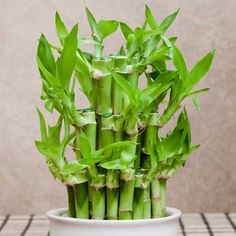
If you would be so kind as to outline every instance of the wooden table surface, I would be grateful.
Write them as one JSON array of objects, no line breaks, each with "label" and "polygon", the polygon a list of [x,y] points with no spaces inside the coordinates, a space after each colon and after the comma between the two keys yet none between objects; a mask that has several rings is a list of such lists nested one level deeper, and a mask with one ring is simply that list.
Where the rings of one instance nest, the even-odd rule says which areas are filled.
[{"label": "wooden table surface", "polygon": [[[236,213],[220,213],[216,214],[202,213],[200,214],[183,214],[183,215],[179,223],[179,235],[186,236],[236,236]],[[12,215],[0,216],[0,235],[3,236],[49,236],[49,224],[46,216],[41,216],[31,214],[33,215]]]}]

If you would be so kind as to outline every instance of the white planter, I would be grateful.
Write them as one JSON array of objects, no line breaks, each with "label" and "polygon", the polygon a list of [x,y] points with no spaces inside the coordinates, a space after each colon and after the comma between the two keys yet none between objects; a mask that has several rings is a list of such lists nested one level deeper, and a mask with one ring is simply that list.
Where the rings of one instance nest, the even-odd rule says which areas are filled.
[{"label": "white planter", "polygon": [[119,221],[111,220],[113,221],[99,220],[83,220],[66,217],[61,216],[66,214],[67,209],[58,209],[52,210],[47,213],[50,223],[50,236],[147,236],[178,236],[178,221],[181,215],[180,211],[174,208],[167,208],[168,217],[158,219],[138,220],[125,220]]}]

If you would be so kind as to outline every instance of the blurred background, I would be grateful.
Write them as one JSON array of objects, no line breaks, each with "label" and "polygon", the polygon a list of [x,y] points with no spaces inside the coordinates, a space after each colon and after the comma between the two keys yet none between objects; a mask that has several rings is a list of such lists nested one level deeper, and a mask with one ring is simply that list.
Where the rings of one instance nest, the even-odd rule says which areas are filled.
[{"label": "blurred background", "polygon": [[[236,8],[236,0],[223,1],[219,0],[164,0],[101,0],[97,1],[93,0],[84,1],[76,0],[36,0],[32,1],[24,0],[0,0],[0,214],[24,214],[32,213],[43,214],[49,209],[66,206],[66,195],[65,188],[58,182],[54,180],[48,170],[43,157],[35,149],[34,140],[39,137],[39,124],[35,106],[43,107],[40,98],[41,86],[35,58],[39,35],[43,31],[49,40],[57,43],[54,22],[54,14],[57,9],[69,27],[79,21],[79,34],[83,37],[90,37],[90,32],[85,13],[84,7],[88,6],[97,18],[114,19],[124,21],[132,27],[143,24],[144,18],[145,3],[149,5],[155,15],[159,20],[181,7],[180,14],[169,31],[170,35],[178,36],[177,44],[184,54],[190,69],[195,62],[210,50],[216,48],[217,52],[213,68],[205,80],[201,83],[201,87],[207,87],[211,88],[210,92],[199,96],[201,107],[200,113],[196,111],[188,104],[192,126],[193,142],[202,144],[200,150],[191,157],[189,161],[169,182],[169,205],[174,206],[186,212],[221,212],[236,211],[236,112],[236,20],[235,16]],[[110,40],[105,41],[106,52],[117,50],[123,41],[122,33],[115,33]],[[86,101],[82,98],[79,103],[84,106]]]}]

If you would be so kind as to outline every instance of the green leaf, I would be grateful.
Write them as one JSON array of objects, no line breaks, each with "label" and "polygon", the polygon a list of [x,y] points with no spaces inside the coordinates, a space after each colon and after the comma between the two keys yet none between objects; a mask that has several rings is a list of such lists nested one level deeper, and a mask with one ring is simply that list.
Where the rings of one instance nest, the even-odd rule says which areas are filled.
[{"label": "green leaf", "polygon": [[[143,90],[141,97],[141,101],[140,108],[141,112],[145,112],[146,109],[164,93],[166,93],[169,88],[171,87],[172,83],[173,82],[168,82],[170,83],[163,84],[161,85],[155,84],[146,88],[144,92]],[[156,105],[155,103],[154,105]]]},{"label": "green leaf", "polygon": [[93,15],[88,8],[86,8],[86,12],[88,21],[91,29],[93,33],[96,33],[97,23],[94,16]]},{"label": "green leaf", "polygon": [[187,78],[188,72],[187,67],[183,56],[179,49],[175,46],[173,44],[171,51],[174,65],[180,76],[183,80]]},{"label": "green leaf", "polygon": [[203,88],[203,89],[196,90],[189,93],[186,95],[189,96],[195,95],[205,92],[207,92],[211,89],[207,88]]},{"label": "green leaf", "polygon": [[168,29],[175,19],[178,14],[180,9],[179,10],[172,14],[168,16],[161,22],[160,27],[162,32],[164,32]]},{"label": "green leaf", "polygon": [[106,169],[111,169],[115,170],[117,169],[122,170],[127,169],[133,166],[135,160],[137,156],[127,152],[122,152],[121,155],[120,159],[113,160],[109,161],[105,161],[100,164],[100,166]]},{"label": "green leaf", "polygon": [[46,101],[44,106],[47,111],[51,113],[53,112],[54,105],[52,101],[53,100],[48,100]]},{"label": "green leaf", "polygon": [[193,146],[186,152],[181,155],[181,160],[183,163],[184,165],[185,163],[189,157],[190,157],[192,153],[199,149],[200,145],[195,145]]},{"label": "green leaf", "polygon": [[80,45],[89,44],[96,46],[101,46],[101,43],[100,43],[96,41],[91,39],[81,38],[78,40],[78,48]]},{"label": "green leaf", "polygon": [[126,165],[128,167],[131,163],[135,163],[134,162],[137,157],[137,156],[131,153],[124,151],[121,153],[120,159],[122,164]]},{"label": "green leaf", "polygon": [[42,34],[39,40],[38,50],[37,53],[38,58],[40,58],[40,60],[43,64],[46,70],[52,74],[53,75],[57,74],[56,73],[56,65],[54,57],[52,53],[50,45],[47,40],[45,36]]},{"label": "green leaf", "polygon": [[65,25],[58,12],[56,12],[55,19],[55,23],[58,37],[62,45],[64,44],[64,41],[65,39],[68,35],[68,31]]},{"label": "green leaf", "polygon": [[56,125],[52,127],[48,126],[48,138],[51,144],[57,146],[61,145],[60,144],[60,136],[62,124],[62,117],[60,116],[58,120]]},{"label": "green leaf", "polygon": [[56,88],[60,87],[60,84],[56,77],[48,71],[42,62],[39,56],[37,54],[37,63],[41,73],[46,81],[50,85],[54,88]]},{"label": "green leaf", "polygon": [[158,27],[158,25],[156,21],[155,20],[155,19],[152,14],[151,11],[147,5],[146,6],[145,14],[147,22],[151,28],[152,29],[157,29]]},{"label": "green leaf", "polygon": [[214,50],[210,52],[197,63],[190,72],[185,81],[184,82],[184,91],[187,92],[191,91],[194,86],[206,75],[210,68],[215,54],[215,50]]},{"label": "green leaf", "polygon": [[118,55],[125,56],[126,56],[126,54],[125,50],[123,46],[122,45],[119,51]]},{"label": "green leaf", "polygon": [[112,77],[115,81],[122,89],[129,98],[131,103],[135,104],[136,103],[135,92],[133,88],[129,82],[125,80],[125,78],[121,75],[115,72],[111,72],[112,76]]},{"label": "green leaf", "polygon": [[196,111],[200,111],[200,106],[199,102],[196,97],[197,96],[192,96],[191,99],[193,105],[196,110]]},{"label": "green leaf", "polygon": [[159,160],[161,161],[165,161],[170,158],[177,154],[180,149],[181,149],[182,145],[183,144],[179,141],[183,138],[182,137],[183,132],[181,131],[177,132],[175,132],[171,134],[161,141],[161,142],[158,146],[157,153],[158,151]]},{"label": "green leaf", "polygon": [[120,22],[120,26],[123,34],[126,40],[127,40],[130,34],[133,34],[133,31],[126,23]]},{"label": "green leaf", "polygon": [[91,147],[90,142],[88,138],[82,130],[81,129],[79,136],[80,150],[84,159],[92,157],[91,156]]},{"label": "green leaf", "polygon": [[147,58],[145,62],[146,65],[154,63],[158,61],[167,60],[170,58],[166,55],[167,53],[168,51],[169,53],[170,48],[168,47],[161,47],[163,48],[159,48],[155,50],[155,52],[148,57]]},{"label": "green leaf", "polygon": [[78,25],[75,25],[69,35],[66,37],[63,50],[59,59],[57,62],[57,75],[61,84],[63,88],[68,88],[70,83],[70,79],[72,75],[74,68],[76,60],[77,42]]},{"label": "green leaf", "polygon": [[45,119],[43,115],[37,107],[38,117],[39,115],[40,126],[41,136],[42,142],[45,142],[46,143],[48,139],[47,135],[47,131]]},{"label": "green leaf", "polygon": [[98,150],[94,152],[92,153],[94,154],[92,154],[94,158],[97,158],[101,156],[104,152],[115,149],[116,148],[122,148],[132,145],[136,145],[136,143],[131,141],[122,141],[114,143],[113,143],[106,146],[105,147]]},{"label": "green leaf", "polygon": [[75,69],[76,73],[75,72],[76,77],[79,82],[81,88],[84,93],[91,102],[92,81],[91,74],[89,69],[80,56],[77,56],[76,61]]},{"label": "green leaf", "polygon": [[51,145],[49,146],[44,143],[39,141],[35,141],[36,148],[37,148],[40,153],[46,157],[51,159],[54,163],[59,163],[59,159],[61,158],[62,151],[59,147],[51,146]]},{"label": "green leaf", "polygon": [[127,169],[127,165],[123,164],[120,159],[117,160],[107,161],[100,164],[101,167],[108,170],[122,170]]},{"label": "green leaf", "polygon": [[65,165],[62,172],[65,174],[70,174],[78,172],[85,169],[88,166],[80,164],[77,160],[74,161],[69,163]]},{"label": "green leaf", "polygon": [[112,20],[101,20],[97,25],[97,33],[99,36],[100,41],[104,41],[102,40],[104,39],[116,31],[119,25],[120,24],[116,21]]},{"label": "green leaf", "polygon": [[156,36],[155,36],[148,40],[147,44],[145,48],[144,54],[143,55],[144,57],[148,57],[153,51],[156,47],[158,42],[159,42],[160,38],[160,36],[158,35]]}]

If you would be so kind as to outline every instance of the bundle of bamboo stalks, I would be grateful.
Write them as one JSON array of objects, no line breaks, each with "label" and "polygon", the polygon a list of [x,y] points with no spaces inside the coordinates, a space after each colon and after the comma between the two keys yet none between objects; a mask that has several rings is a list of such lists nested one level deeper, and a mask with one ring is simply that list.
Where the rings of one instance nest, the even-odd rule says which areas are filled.
[{"label": "bundle of bamboo stalks", "polygon": [[[101,20],[97,22],[91,12],[86,9],[88,20],[92,30],[92,39],[77,38],[78,27],[76,24],[69,33],[58,12],[56,15],[56,27],[61,47],[50,44],[44,35],[40,37],[37,55],[37,60],[42,82],[42,94],[41,98],[45,103],[45,108],[50,112],[56,111],[59,116],[57,123],[53,126],[47,126],[42,114],[38,109],[41,131],[41,141],[36,141],[36,148],[45,156],[49,168],[54,177],[58,179],[67,186],[68,198],[68,216],[84,219],[99,219],[116,220],[157,218],[166,216],[166,181],[184,164],[191,153],[197,149],[198,145],[192,147],[190,126],[186,110],[181,104],[186,97],[191,97],[196,105],[196,94],[207,91],[207,88],[193,91],[193,89],[209,70],[214,56],[214,51],[210,52],[189,71],[181,53],[175,45],[176,38],[164,36],[166,31],[175,19],[178,11],[165,18],[160,24],[156,22],[149,8],[146,6],[146,18],[143,26],[132,29],[125,23],[112,20]],[[121,47],[119,53],[103,56],[103,40],[120,27],[126,40],[126,45]],[[158,132],[168,122],[179,109],[177,123],[173,130],[163,137]],[[77,84],[88,99],[91,106],[87,109],[82,109],[77,107],[79,100],[75,93]],[[66,148],[72,148],[77,156],[73,161],[69,161],[66,157]],[[83,44],[94,44],[95,50],[94,54],[84,51]],[[140,82],[141,77],[146,79],[146,87],[141,89]],[[55,59],[56,52],[59,57]]]}]

